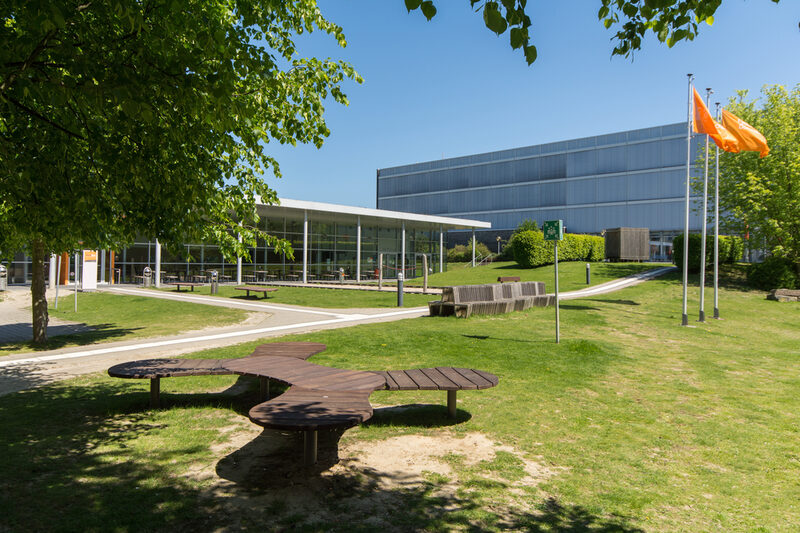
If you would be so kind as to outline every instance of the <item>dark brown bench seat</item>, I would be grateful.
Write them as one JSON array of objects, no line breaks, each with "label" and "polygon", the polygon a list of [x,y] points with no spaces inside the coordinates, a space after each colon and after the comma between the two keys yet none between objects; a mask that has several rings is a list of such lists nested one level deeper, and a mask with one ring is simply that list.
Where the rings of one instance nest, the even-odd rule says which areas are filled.
[{"label": "dark brown bench seat", "polygon": [[276,292],[278,289],[274,287],[256,286],[249,285],[245,286],[238,286],[234,288],[237,290],[242,290],[246,291],[246,297],[250,297],[250,292],[259,293],[259,292],[263,294],[263,298],[267,298],[267,293],[272,292]]},{"label": "dark brown bench seat", "polygon": [[501,276],[497,278],[498,283],[511,282],[520,282],[521,280],[519,276]]},{"label": "dark brown bench seat", "polygon": [[193,293],[195,287],[204,286],[204,283],[194,282],[170,282],[165,284],[175,286],[177,291],[181,293],[181,287],[190,287]]},{"label": "dark brown bench seat", "polygon": [[429,302],[430,316],[445,316],[454,315],[465,318],[475,314],[498,314],[523,310],[533,307],[543,307],[555,304],[555,296],[546,294],[544,282],[513,282],[509,283],[455,286],[443,288],[441,301]]},{"label": "dark brown bench seat", "polygon": [[475,390],[489,388],[496,386],[500,380],[495,375],[485,372],[471,369],[450,367],[437,367],[407,370],[398,370],[375,372],[385,378],[385,390],[442,390],[447,391],[447,399],[448,413],[451,418],[456,416],[456,391],[461,390]]}]

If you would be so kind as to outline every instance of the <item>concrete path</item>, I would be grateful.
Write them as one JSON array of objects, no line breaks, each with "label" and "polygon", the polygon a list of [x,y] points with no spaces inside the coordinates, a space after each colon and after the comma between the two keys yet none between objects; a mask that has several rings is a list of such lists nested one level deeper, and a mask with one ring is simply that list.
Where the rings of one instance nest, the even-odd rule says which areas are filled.
[{"label": "concrete path", "polygon": [[[144,358],[170,356],[282,335],[343,327],[366,323],[390,321],[429,315],[427,307],[407,309],[324,309],[206,296],[198,294],[157,291],[122,286],[105,288],[110,292],[176,300],[205,305],[213,305],[243,309],[251,312],[249,319],[240,325],[189,332],[183,334],[149,339],[140,339],[0,357],[0,396],[83,374],[105,370],[114,364]],[[671,271],[675,267],[664,267],[583,289],[560,294],[560,301],[603,294],[638,284]],[[29,288],[21,288],[29,295]]]}]

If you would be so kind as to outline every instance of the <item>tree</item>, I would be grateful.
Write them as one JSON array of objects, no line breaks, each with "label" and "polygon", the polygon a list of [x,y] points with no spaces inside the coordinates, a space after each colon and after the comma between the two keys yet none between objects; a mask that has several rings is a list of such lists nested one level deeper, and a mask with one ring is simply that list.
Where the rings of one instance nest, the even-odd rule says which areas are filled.
[{"label": "tree", "polygon": [[323,19],[314,0],[271,2],[212,0],[157,1],[113,0],[101,2],[18,0],[4,3],[0,25],[0,205],[0,250],[7,253],[23,249],[32,254],[34,342],[46,341],[47,310],[45,297],[44,262],[49,254],[79,248],[114,248],[127,244],[138,234],[157,238],[169,248],[194,239],[218,241],[227,257],[243,254],[261,237],[281,251],[290,252],[288,244],[256,230],[255,198],[270,204],[278,199],[259,177],[267,167],[280,176],[278,164],[263,150],[266,142],[321,144],[328,131],[323,118],[325,97],[347,104],[340,85],[345,78],[361,79],[348,63],[296,57],[293,37],[319,28],[346,45],[341,28]]},{"label": "tree", "polygon": [[765,134],[771,153],[762,160],[756,152],[720,153],[720,221],[728,231],[750,236],[760,248],[763,242],[774,255],[787,258],[793,262],[796,270],[800,274],[800,84],[790,90],[780,85],[766,86],[762,89],[763,101],[749,100],[747,91],[740,91],[729,103],[726,109]]}]

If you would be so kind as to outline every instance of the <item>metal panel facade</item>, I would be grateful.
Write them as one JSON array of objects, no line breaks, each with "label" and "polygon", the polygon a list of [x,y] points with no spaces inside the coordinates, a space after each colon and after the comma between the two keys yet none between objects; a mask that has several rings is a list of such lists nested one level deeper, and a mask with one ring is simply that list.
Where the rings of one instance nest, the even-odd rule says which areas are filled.
[{"label": "metal panel facade", "polygon": [[[525,218],[536,220],[563,219],[570,233],[599,233],[611,227],[640,227],[665,234],[683,231],[686,144],[686,123],[668,125],[553,143],[382,169],[377,172],[377,208],[382,209],[466,218],[491,222],[493,232],[513,230]],[[692,230],[701,228],[701,218],[696,208],[689,217]],[[692,154],[698,154],[698,141],[692,140]],[[699,198],[693,198],[693,203],[699,206]]]}]

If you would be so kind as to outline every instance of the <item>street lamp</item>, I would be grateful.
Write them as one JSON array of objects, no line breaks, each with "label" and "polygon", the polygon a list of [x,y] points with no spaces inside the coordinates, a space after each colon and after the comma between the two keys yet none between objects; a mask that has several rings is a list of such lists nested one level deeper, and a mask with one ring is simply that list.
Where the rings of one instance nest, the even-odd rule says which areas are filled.
[{"label": "street lamp", "polygon": [[497,252],[498,256],[500,254],[500,250],[501,236],[498,235],[496,238],[497,244]]}]

